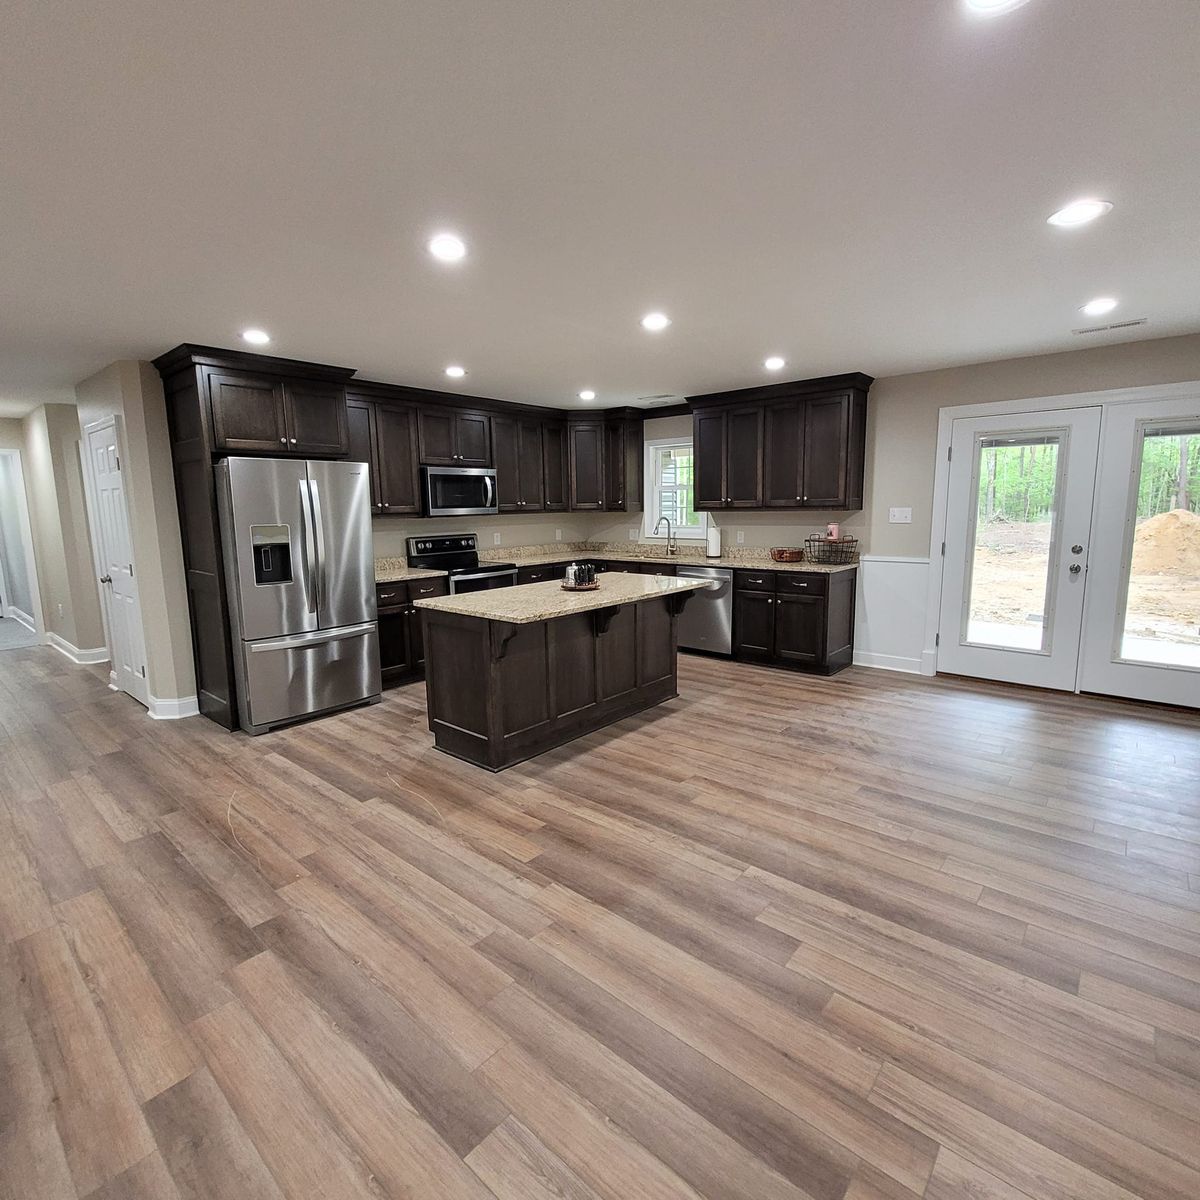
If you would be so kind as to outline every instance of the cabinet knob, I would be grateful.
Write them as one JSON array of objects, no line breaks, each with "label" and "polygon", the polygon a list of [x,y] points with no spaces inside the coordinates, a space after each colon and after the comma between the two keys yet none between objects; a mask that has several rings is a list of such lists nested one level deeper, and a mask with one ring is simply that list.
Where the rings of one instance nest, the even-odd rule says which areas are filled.
[{"label": "cabinet knob", "polygon": [[389,503],[387,502],[383,502],[382,505],[383,508],[387,508],[390,507]]},{"label": "cabinet knob", "polygon": [[281,437],[280,440],[281,444],[287,444],[287,440],[286,437]]},{"label": "cabinet knob", "polygon": [[806,494],[803,498],[803,502],[807,502],[808,498]]},{"label": "cabinet knob", "polygon": [[297,442],[297,438],[295,437],[291,437],[290,440],[291,444],[296,444]]}]

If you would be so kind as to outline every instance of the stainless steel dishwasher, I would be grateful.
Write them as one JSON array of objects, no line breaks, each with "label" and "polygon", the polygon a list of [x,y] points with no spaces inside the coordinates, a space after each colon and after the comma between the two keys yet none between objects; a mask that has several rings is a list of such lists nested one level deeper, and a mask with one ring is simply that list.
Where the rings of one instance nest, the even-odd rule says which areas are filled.
[{"label": "stainless steel dishwasher", "polygon": [[733,594],[733,573],[731,569],[706,567],[679,566],[676,573],[679,578],[703,579],[710,582],[709,588],[697,591],[685,605],[678,619],[677,629],[679,647],[726,655],[732,654]]}]

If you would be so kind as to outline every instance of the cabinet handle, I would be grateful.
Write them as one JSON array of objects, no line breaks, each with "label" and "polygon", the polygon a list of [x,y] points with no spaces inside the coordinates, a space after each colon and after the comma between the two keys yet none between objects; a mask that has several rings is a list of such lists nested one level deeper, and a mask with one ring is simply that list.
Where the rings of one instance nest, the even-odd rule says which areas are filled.
[{"label": "cabinet handle", "polygon": [[291,436],[290,441],[293,445],[297,443],[297,438]]},{"label": "cabinet handle", "polygon": [[379,593],[378,599],[383,600],[388,600],[394,598],[397,593],[390,592],[388,593]]},{"label": "cabinet handle", "polygon": [[808,498],[806,494],[803,498],[803,502],[807,502]]},{"label": "cabinet handle", "polygon": [[391,505],[387,502],[383,502],[382,505],[383,508],[387,508]]},{"label": "cabinet handle", "polygon": [[281,437],[280,440],[281,444],[287,444],[287,440],[286,437]]}]

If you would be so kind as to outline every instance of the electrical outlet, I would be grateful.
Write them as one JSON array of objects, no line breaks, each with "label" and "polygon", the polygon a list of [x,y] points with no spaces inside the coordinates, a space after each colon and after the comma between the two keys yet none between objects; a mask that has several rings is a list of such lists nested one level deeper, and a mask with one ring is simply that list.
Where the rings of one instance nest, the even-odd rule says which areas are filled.
[{"label": "electrical outlet", "polygon": [[62,603],[57,603],[57,609],[58,615],[60,618],[64,616],[64,607]]},{"label": "electrical outlet", "polygon": [[745,540],[745,531],[740,529],[736,531],[736,544],[744,544]]},{"label": "electrical outlet", "polygon": [[561,528],[555,528],[555,541],[562,541],[562,532]]},{"label": "electrical outlet", "polygon": [[629,529],[629,541],[637,541],[639,537],[639,531],[636,529]]},{"label": "electrical outlet", "polygon": [[501,537],[500,533],[493,533],[493,546],[501,546]]},{"label": "electrical outlet", "polygon": [[912,523],[912,507],[891,507],[889,510],[889,523],[898,524],[908,524]]}]

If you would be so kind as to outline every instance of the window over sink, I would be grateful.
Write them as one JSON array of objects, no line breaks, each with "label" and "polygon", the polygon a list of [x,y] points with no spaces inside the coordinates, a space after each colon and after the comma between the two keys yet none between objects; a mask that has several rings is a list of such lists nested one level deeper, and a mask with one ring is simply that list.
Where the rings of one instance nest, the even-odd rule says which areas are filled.
[{"label": "window over sink", "polygon": [[708,514],[694,510],[695,471],[692,438],[674,438],[646,441],[645,446],[645,493],[643,534],[645,538],[666,541],[665,525],[657,535],[652,531],[663,516],[670,520],[672,532],[679,539],[703,540],[707,535]]}]

